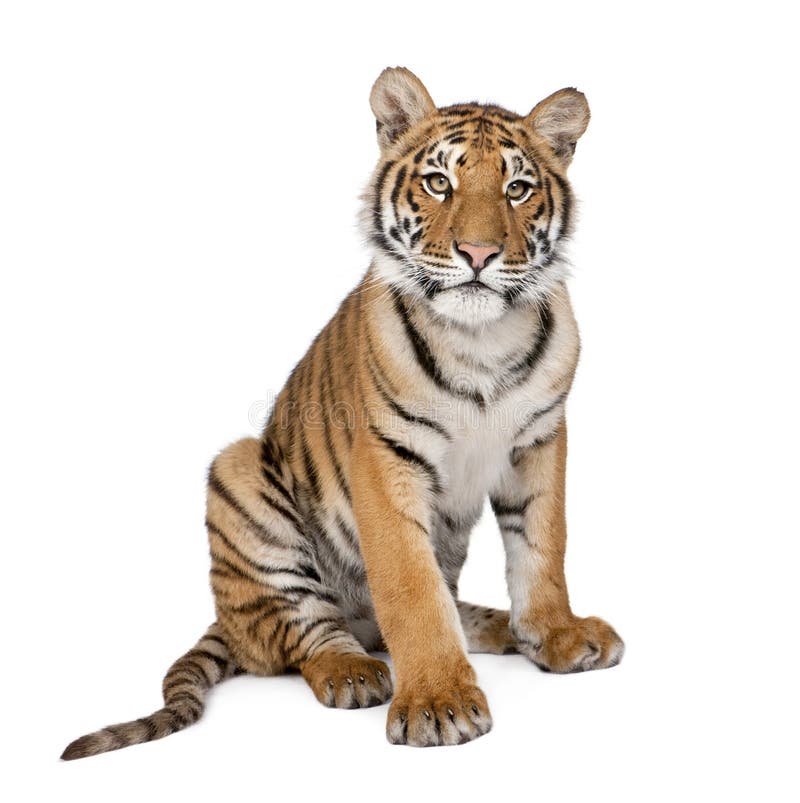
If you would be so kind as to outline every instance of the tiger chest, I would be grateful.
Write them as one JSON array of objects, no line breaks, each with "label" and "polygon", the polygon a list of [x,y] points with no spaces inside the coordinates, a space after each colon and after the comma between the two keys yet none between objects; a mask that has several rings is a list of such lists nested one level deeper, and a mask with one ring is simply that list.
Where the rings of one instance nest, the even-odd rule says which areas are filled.
[{"label": "tiger chest", "polygon": [[486,496],[501,484],[503,476],[509,469],[514,448],[551,433],[563,413],[562,400],[550,394],[536,394],[518,393],[501,402],[492,403],[481,411],[473,405],[456,405],[446,424],[452,440],[439,456],[443,486],[439,501],[439,508],[466,516],[480,509]]},{"label": "tiger chest", "polygon": [[465,513],[481,506],[490,488],[497,482],[508,462],[509,444],[507,433],[497,430],[488,420],[473,422],[457,430],[453,440],[441,458],[443,489],[440,501],[443,509],[461,513]]}]

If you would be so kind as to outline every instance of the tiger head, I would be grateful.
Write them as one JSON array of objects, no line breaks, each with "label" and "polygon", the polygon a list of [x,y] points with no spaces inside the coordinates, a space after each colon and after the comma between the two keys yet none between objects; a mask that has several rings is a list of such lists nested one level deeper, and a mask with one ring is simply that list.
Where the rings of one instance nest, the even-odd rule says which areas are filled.
[{"label": "tiger head", "polygon": [[574,199],[565,175],[577,141],[587,127],[590,114],[584,95],[574,89],[562,89],[537,104],[527,116],[520,116],[496,106],[473,103],[437,108],[420,79],[404,68],[385,69],[374,84],[369,101],[376,118],[381,157],[365,195],[362,224],[377,253],[373,269],[378,280],[404,295],[413,295],[446,320],[475,327],[499,319],[512,308],[539,302],[567,273],[560,247],[570,230]]}]

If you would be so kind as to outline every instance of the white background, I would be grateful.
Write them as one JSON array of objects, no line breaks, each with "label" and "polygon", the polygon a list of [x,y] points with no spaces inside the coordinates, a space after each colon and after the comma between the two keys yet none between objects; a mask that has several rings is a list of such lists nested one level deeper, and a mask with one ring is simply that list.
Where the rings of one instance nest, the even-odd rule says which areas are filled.
[{"label": "white background", "polygon": [[[798,157],[796,28],[786,3],[439,3],[305,4],[170,2],[29,2],[4,2],[0,14],[0,235],[2,357],[3,635],[2,783],[8,800],[164,800],[196,793],[196,799],[356,799],[549,800],[796,800],[797,715],[798,427]],[[378,157],[367,94],[380,69],[397,63],[416,71],[438,103],[490,99],[521,113],[559,87],[576,85],[587,94],[594,115],[570,173],[581,204],[571,287],[585,346],[570,405],[568,579],[576,612],[608,617],[628,643],[626,659],[614,670],[563,677],[543,674],[519,656],[474,659],[495,718],[491,735],[461,747],[427,751],[390,747],[383,736],[386,709],[326,711],[297,677],[234,679],[215,690],[202,723],[164,741],[69,764],[56,760],[66,743],[86,731],[157,709],[162,673],[213,621],[203,518],[204,472],[214,453],[231,440],[257,432],[267,402],[370,259],[355,225],[357,199]],[[461,589],[466,600],[505,605],[502,544],[489,515],[477,529]]]}]

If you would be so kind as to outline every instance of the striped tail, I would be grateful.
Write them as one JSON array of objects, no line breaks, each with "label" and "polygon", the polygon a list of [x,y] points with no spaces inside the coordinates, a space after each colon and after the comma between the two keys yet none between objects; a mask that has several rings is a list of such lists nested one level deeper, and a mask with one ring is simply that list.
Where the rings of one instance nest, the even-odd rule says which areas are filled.
[{"label": "striped tail", "polygon": [[110,726],[96,732],[82,736],[68,745],[61,757],[64,761],[82,758],[165,737],[196,722],[204,711],[205,697],[210,688],[224,679],[240,672],[230,656],[223,629],[215,622],[195,646],[173,664],[165,676],[162,687],[165,706],[149,716],[130,722]]}]

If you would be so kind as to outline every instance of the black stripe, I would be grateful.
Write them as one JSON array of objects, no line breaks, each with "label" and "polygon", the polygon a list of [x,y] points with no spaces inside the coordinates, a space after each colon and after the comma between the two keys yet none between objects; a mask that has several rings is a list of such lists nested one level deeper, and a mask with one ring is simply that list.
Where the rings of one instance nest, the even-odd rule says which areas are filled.
[{"label": "black stripe", "polygon": [[[332,329],[327,329],[323,346],[323,365],[321,370],[322,374],[320,385],[320,399],[323,409],[331,411],[334,395],[332,381],[333,370],[331,364],[331,353],[330,349],[332,333]],[[330,414],[322,421],[323,437],[330,462],[333,468],[336,479],[340,489],[349,504],[352,499],[350,489],[335,449],[330,431],[333,424]]]},{"label": "black stripe", "polygon": [[[274,606],[260,613],[251,621],[247,628],[247,633],[252,636],[255,636],[258,629],[265,621],[282,613],[290,611],[296,611],[296,604],[285,604]],[[274,626],[269,637],[264,639],[264,643],[273,643],[272,638],[275,630],[284,620],[279,618],[276,626]]]},{"label": "black stripe", "polygon": [[431,482],[432,488],[435,493],[441,492],[442,487],[438,472],[434,466],[422,456],[380,432],[374,425],[370,423],[370,429],[377,438],[403,460],[408,463],[422,469],[428,476]]},{"label": "black stripe", "polygon": [[477,110],[473,107],[464,108],[462,107],[446,107],[439,110],[441,115],[445,117],[450,116],[456,116],[460,117],[472,115],[477,113]]},{"label": "black stripe", "polygon": [[208,683],[208,678],[205,672],[194,663],[182,662],[170,675],[169,680],[165,679],[163,686],[164,690],[173,688],[179,684],[179,676],[189,675],[189,678],[183,678],[183,682],[190,682],[197,686],[201,686],[205,683]]},{"label": "black stripe", "polygon": [[193,688],[197,687],[199,680],[197,677],[184,677],[176,674],[176,675],[164,681],[162,685],[162,692],[166,698],[171,696],[171,692],[181,686],[186,685]]},{"label": "black stripe", "polygon": [[217,681],[216,677],[210,677],[205,666],[195,660],[185,657],[183,660],[191,661],[190,665],[199,669],[205,682],[205,688],[209,688],[214,685]]},{"label": "black stripe", "polygon": [[[321,499],[321,489],[318,471],[311,454],[306,436],[306,427],[302,417],[298,415],[299,427],[299,435],[301,454],[307,481],[313,501],[319,503]],[[306,364],[302,382],[298,391],[297,397],[302,399],[311,398],[315,372],[316,346],[320,336],[316,336],[304,360]]]},{"label": "black stripe", "polygon": [[165,678],[163,683],[161,685],[161,690],[165,696],[168,696],[170,692],[185,683],[196,686],[198,681],[198,677],[184,677],[177,672],[168,678]]},{"label": "black stripe", "polygon": [[286,546],[281,540],[253,518],[252,516],[236,498],[232,494],[217,476],[216,476],[213,465],[209,475],[209,487],[232,508],[244,518],[246,522],[258,535],[263,542],[282,547]]},{"label": "black stripe", "polygon": [[344,635],[348,635],[343,631],[335,631],[329,632],[307,647],[306,656],[312,649],[318,651],[323,645],[335,639],[340,638]]},{"label": "black stripe", "polygon": [[337,513],[335,519],[337,527],[350,545],[356,552],[360,552],[360,549],[358,539],[354,532],[344,520],[339,513]]},{"label": "black stripe", "polygon": [[262,462],[262,473],[265,479],[275,490],[279,492],[290,505],[295,505],[295,500],[290,492],[284,485],[281,475],[276,473],[272,466],[266,465]]},{"label": "black stripe", "polygon": [[136,722],[146,727],[146,737],[147,741],[155,739],[157,732],[157,727],[152,717],[142,717],[144,718],[137,719]]},{"label": "black stripe", "polygon": [[316,569],[310,566],[299,564],[299,570],[302,575],[303,576],[313,580],[316,582],[321,583],[322,581],[320,576]]},{"label": "black stripe", "polygon": [[394,412],[402,418],[410,423],[424,426],[438,433],[448,441],[452,440],[451,436],[441,424],[428,418],[412,414],[392,398],[390,397],[380,381],[372,364],[373,360],[368,358],[367,365],[374,384],[379,394],[384,401],[390,408]]},{"label": "black stripe", "polygon": [[497,499],[491,498],[490,501],[491,506],[496,516],[511,515],[523,515],[529,504],[535,496],[531,495],[518,504],[511,504],[505,503]]},{"label": "black stripe", "polygon": [[359,566],[348,556],[344,555],[342,551],[337,548],[327,531],[321,529],[317,542],[317,552],[323,576],[336,578],[340,579],[344,577],[343,585],[354,587],[366,582],[366,574],[363,565]]},{"label": "black stripe", "polygon": [[407,146],[401,154],[401,158],[404,158],[410,155],[415,149],[419,147],[419,142],[423,141],[427,141],[433,132],[434,126],[430,125],[417,137],[415,138],[414,142]]},{"label": "black stripe", "polygon": [[485,407],[485,401],[481,394],[474,391],[461,391],[452,387],[444,377],[426,341],[414,325],[406,308],[399,294],[393,290],[393,295],[395,308],[403,324],[408,338],[411,343],[418,361],[423,370],[436,385],[449,393],[472,401],[480,407]]},{"label": "black stripe", "polygon": [[319,481],[319,477],[317,469],[312,460],[311,454],[305,437],[305,433],[302,427],[300,433],[302,457],[307,480],[310,486],[311,494],[314,501],[318,503],[321,501],[321,489]]},{"label": "black stripe", "polygon": [[203,650],[202,648],[194,648],[187,653],[187,656],[196,656],[208,659],[215,663],[219,670],[221,675],[224,675],[229,663],[228,659],[217,655],[207,650]]},{"label": "black stripe", "polygon": [[[319,483],[319,473],[312,457],[306,438],[306,433],[305,428],[301,423],[300,430],[300,450],[307,481],[311,492],[311,496],[314,501],[319,503],[322,498],[322,490]],[[311,379],[308,383],[309,387],[305,387],[305,382],[300,396],[310,396],[309,389],[310,391]],[[313,371],[309,368],[308,372],[310,375]]]},{"label": "black stripe", "polygon": [[290,521],[298,531],[302,531],[303,527],[302,521],[294,512],[271,498],[263,492],[260,492],[260,496],[267,505],[282,516]]},{"label": "black stripe", "polygon": [[396,214],[397,211],[397,202],[399,198],[403,183],[407,174],[407,170],[406,166],[401,166],[397,173],[392,191],[390,196],[390,200]]},{"label": "black stripe", "polygon": [[373,229],[372,236],[375,243],[386,251],[391,254],[398,255],[397,251],[393,248],[387,239],[383,227],[382,200],[383,188],[389,171],[395,166],[396,161],[388,161],[382,166],[375,184],[375,197],[373,203]]},{"label": "black stripe", "polygon": [[261,459],[265,464],[270,465],[280,476],[282,467],[282,453],[279,445],[271,440],[264,438],[261,442]]},{"label": "black stripe", "polygon": [[[519,122],[522,118],[520,116],[505,112],[494,107],[493,109],[487,110],[489,114],[506,122],[515,123]],[[508,136],[513,137],[514,133],[507,127],[501,123],[495,121],[496,127]]]},{"label": "black stripe", "polygon": [[[194,664],[181,663],[178,667],[171,671],[162,684],[162,689],[165,693],[171,689],[183,683],[202,684],[207,678],[203,672],[202,674]],[[190,677],[183,677],[188,674]]]},{"label": "black stripe", "polygon": [[347,582],[355,586],[367,581],[363,563],[354,563],[344,554],[335,548],[334,544],[326,528],[313,511],[309,511],[310,526],[315,534],[316,556],[326,577],[332,576],[339,577],[345,574],[348,578]]},{"label": "black stripe", "polygon": [[[305,626],[296,637],[292,646],[284,646],[284,652],[288,660],[291,660],[291,655],[299,647],[302,642],[313,630],[322,625],[334,623],[337,630],[341,630],[341,621],[332,617],[328,617],[316,620]],[[300,621],[295,620],[289,623],[295,625],[300,624]]]},{"label": "black stripe", "polygon": [[548,435],[535,439],[530,443],[515,447],[511,451],[510,461],[513,466],[517,465],[525,454],[530,450],[535,449],[552,442],[559,434],[559,429]]},{"label": "black stripe", "polygon": [[228,647],[227,643],[220,637],[213,634],[207,634],[200,640],[202,644],[202,641],[209,640],[218,643],[227,649]]},{"label": "black stripe", "polygon": [[300,596],[314,596],[319,599],[334,604],[338,604],[338,597],[332,593],[324,590],[315,590],[300,586],[291,586],[289,587],[277,589],[279,592],[287,594],[296,594]]},{"label": "black stripe", "polygon": [[[250,574],[241,567],[231,562],[227,558],[211,549],[210,554],[212,561],[212,566],[209,574],[218,576],[232,578],[237,580],[246,579],[254,583],[259,584],[263,582],[258,576]],[[222,568],[226,568],[230,571],[223,571]]]},{"label": "black stripe", "polygon": [[550,173],[544,177],[544,186],[548,205],[549,215],[548,228],[553,216],[555,212],[555,208],[552,194],[552,190],[550,178]]},{"label": "black stripe", "polygon": [[368,364],[370,371],[378,375],[380,382],[387,387],[391,393],[396,393],[396,389],[394,384],[388,376],[385,369],[381,364],[374,346],[368,321],[364,327],[364,334],[367,346],[367,350]]},{"label": "black stripe", "polygon": [[411,524],[416,527],[423,532],[426,536],[430,535],[428,528],[415,518],[406,514],[402,512],[399,512],[399,515]]},{"label": "black stripe", "polygon": [[191,719],[184,714],[185,713],[169,706],[164,709],[171,715],[168,725],[172,732],[182,729],[191,723]]},{"label": "black stripe", "polygon": [[203,704],[203,699],[199,694],[188,689],[187,689],[170,696],[170,704],[172,705],[181,700],[188,700],[202,708]]},{"label": "black stripe", "polygon": [[556,407],[565,400],[567,393],[565,392],[556,397],[556,398],[552,403],[543,408],[538,409],[534,411],[527,417],[525,422],[517,431],[514,436],[514,440],[521,435],[541,417],[552,411]]},{"label": "black stripe", "polygon": [[474,118],[467,120],[461,120],[445,125],[445,130],[454,131],[479,122],[480,118],[475,116]]},{"label": "black stripe", "polygon": [[306,646],[305,652],[306,658],[312,651],[317,652],[323,645],[335,640],[340,640],[344,639],[348,640],[353,637],[348,631],[332,625],[329,625],[320,632],[314,635],[313,639]]},{"label": "black stripe", "polygon": [[357,329],[359,323],[358,318],[359,308],[352,312],[352,294],[345,299],[338,312],[336,328],[332,340],[342,361],[342,366],[340,371],[330,371],[330,387],[332,396],[334,400],[334,406],[331,412],[331,425],[342,433],[348,446],[352,446],[355,423],[353,411],[346,405],[340,405],[341,393],[337,401],[334,380],[347,385],[353,382],[354,368],[354,359],[347,340],[351,318],[356,317],[352,323]]},{"label": "black stripe", "polygon": [[560,212],[562,219],[561,230],[559,234],[559,239],[568,233],[571,220],[571,192],[566,180],[556,173],[552,172],[550,174],[557,182],[562,195]]},{"label": "black stripe", "polygon": [[553,318],[549,303],[545,303],[539,311],[540,327],[535,341],[532,347],[522,359],[508,369],[510,375],[518,374],[513,380],[511,387],[515,387],[525,382],[531,375],[542,358],[553,330]]},{"label": "black stripe", "polygon": [[275,603],[283,604],[289,602],[292,604],[287,607],[295,608],[296,601],[287,600],[285,597],[279,594],[272,594],[268,595],[261,595],[248,602],[233,606],[228,606],[229,610],[233,612],[246,614],[251,613],[255,613]]},{"label": "black stripe", "polygon": [[129,735],[122,729],[125,726],[118,726],[108,726],[103,730],[112,736],[118,745],[124,747],[129,746],[131,743]]},{"label": "black stripe", "polygon": [[283,618],[278,624],[271,635],[268,643],[282,644],[286,637],[288,630],[290,619]]}]

